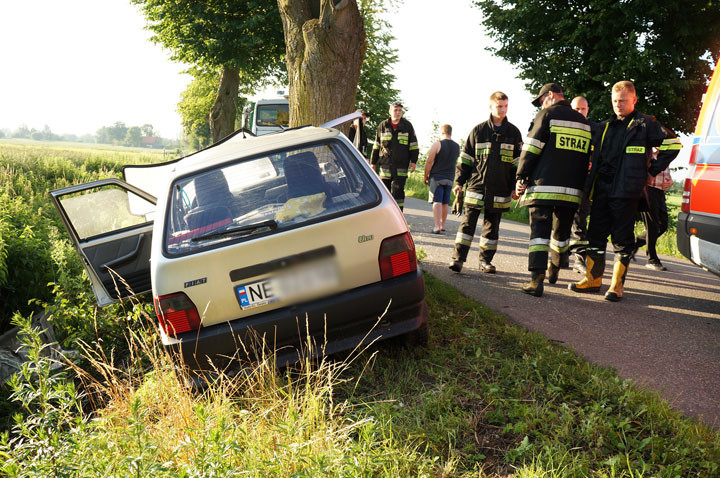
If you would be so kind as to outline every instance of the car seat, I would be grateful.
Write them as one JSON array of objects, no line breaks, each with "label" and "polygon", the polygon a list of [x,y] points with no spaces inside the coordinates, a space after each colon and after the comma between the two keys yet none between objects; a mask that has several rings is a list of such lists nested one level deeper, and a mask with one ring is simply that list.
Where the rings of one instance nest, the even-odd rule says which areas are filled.
[{"label": "car seat", "polygon": [[210,172],[200,175],[194,179],[195,190],[197,205],[186,214],[185,219],[188,229],[192,230],[218,223],[229,223],[232,218],[232,209],[234,198],[230,190],[225,176],[221,170],[215,170]]},{"label": "car seat", "polygon": [[285,158],[284,165],[284,170],[287,187],[287,195],[288,199],[312,195],[320,193],[325,193],[327,198],[331,196],[331,191],[323,176],[319,166],[317,157],[311,151],[305,151]]}]

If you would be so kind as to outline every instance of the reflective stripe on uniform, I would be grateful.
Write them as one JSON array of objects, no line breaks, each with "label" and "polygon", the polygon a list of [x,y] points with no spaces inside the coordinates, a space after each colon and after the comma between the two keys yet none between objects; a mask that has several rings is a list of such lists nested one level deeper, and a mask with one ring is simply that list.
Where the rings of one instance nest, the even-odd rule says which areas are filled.
[{"label": "reflective stripe on uniform", "polygon": [[381,141],[391,141],[392,139],[392,135],[381,135],[380,137]]},{"label": "reflective stripe on uniform", "polygon": [[551,186],[537,185],[528,187],[522,199],[523,202],[537,199],[558,200],[576,203],[579,203],[582,195],[582,190],[572,188],[557,186]]},{"label": "reflective stripe on uniform", "polygon": [[500,154],[502,162],[512,162],[513,160],[514,148],[514,144],[502,143],[500,145]]},{"label": "reflective stripe on uniform", "polygon": [[489,155],[489,154],[491,150],[491,143],[489,142],[486,142],[482,143],[477,143],[475,146],[475,153],[476,157]]},{"label": "reflective stripe on uniform", "polygon": [[591,129],[589,124],[579,123],[581,122],[570,121],[564,120],[552,119],[549,123],[552,129],[553,126],[559,127],[563,127],[576,129],[580,129],[590,133]]},{"label": "reflective stripe on uniform", "polygon": [[591,133],[586,131],[575,128],[562,127],[558,126],[552,126],[550,129],[551,133],[560,134],[569,134],[575,136],[581,137],[588,140],[591,140]]},{"label": "reflective stripe on uniform", "polygon": [[466,164],[467,165],[472,166],[474,162],[474,158],[467,154],[463,152],[462,152],[458,159],[458,163]]},{"label": "reflective stripe on uniform", "polygon": [[548,251],[549,247],[550,240],[543,238],[535,238],[530,240],[529,245],[529,252]]},{"label": "reflective stripe on uniform", "polygon": [[392,175],[391,170],[387,168],[380,167],[378,175],[382,178],[390,178]]},{"label": "reflective stripe on uniform", "polygon": [[419,150],[418,143],[416,142],[411,142],[409,148],[410,151],[417,150]]},{"label": "reflective stripe on uniform", "polygon": [[498,240],[487,239],[483,237],[481,237],[480,242],[480,247],[481,249],[490,250],[497,250],[498,242]]},{"label": "reflective stripe on uniform", "polygon": [[589,241],[585,240],[573,240],[571,239],[569,243],[570,248],[571,247],[576,246],[585,246],[589,245]]},{"label": "reflective stripe on uniform", "polygon": [[539,200],[552,200],[569,202],[580,204],[580,197],[566,194],[556,193],[526,193],[522,198],[522,202],[524,203],[528,201]]},{"label": "reflective stripe on uniform", "polygon": [[562,241],[558,241],[554,239],[551,239],[550,245],[551,249],[559,253],[563,253],[568,251],[569,247],[569,242],[568,240]]},{"label": "reflective stripe on uniform", "polygon": [[509,196],[505,197],[494,196],[493,201],[493,207],[497,209],[509,209],[511,205],[511,200],[513,199]]},{"label": "reflective stripe on uniform", "polygon": [[467,204],[478,205],[482,205],[484,200],[484,195],[481,193],[476,193],[471,191],[467,191],[465,195],[465,203]]},{"label": "reflective stripe on uniform", "polygon": [[526,137],[523,144],[522,149],[523,151],[527,151],[531,153],[539,155],[542,151],[545,145],[545,143],[539,140],[530,137]]},{"label": "reflective stripe on uniform", "polygon": [[456,244],[461,244],[470,247],[472,242],[473,236],[458,231],[455,241]]},{"label": "reflective stripe on uniform", "polygon": [[669,150],[681,150],[682,146],[681,141],[677,138],[668,138],[662,141],[662,145],[658,149],[662,151]]},{"label": "reflective stripe on uniform", "polygon": [[398,176],[400,177],[404,177],[408,176],[408,169],[403,169],[397,168],[396,171]]}]

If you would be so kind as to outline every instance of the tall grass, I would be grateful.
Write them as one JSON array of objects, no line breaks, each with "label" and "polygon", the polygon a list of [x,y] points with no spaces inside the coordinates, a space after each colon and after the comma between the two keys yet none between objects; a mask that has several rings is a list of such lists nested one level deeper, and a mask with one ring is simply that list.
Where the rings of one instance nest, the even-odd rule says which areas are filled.
[{"label": "tall grass", "polygon": [[49,191],[102,178],[120,176],[123,165],[130,163],[145,163],[162,159],[162,154],[86,149],[68,149],[0,143],[0,298],[0,332],[6,330],[14,312],[25,314],[38,309],[30,300],[49,301],[53,299],[53,288],[47,284],[62,282],[65,278],[77,276],[82,269],[77,257],[62,254],[63,250],[71,249],[61,221],[50,200]]},{"label": "tall grass", "polygon": [[[468,299],[447,285],[426,275],[432,329],[429,348],[402,349],[393,344],[377,346],[344,359],[303,360],[296,368],[279,371],[271,354],[263,355],[254,368],[247,368],[234,375],[217,373],[202,392],[192,389],[183,370],[159,346],[153,328],[137,327],[126,330],[129,354],[119,362],[96,344],[83,345],[84,364],[53,372],[51,359],[41,352],[42,346],[26,320],[15,317],[25,333],[31,360],[12,382],[13,397],[22,408],[13,431],[0,439],[0,474],[11,477],[96,476],[296,476],[481,477],[485,476],[550,477],[703,477],[720,475],[720,435],[691,420],[682,417],[656,396],[618,377],[612,370],[595,366],[540,336],[508,324],[505,318]],[[128,312],[138,324],[152,321],[140,307]]]},{"label": "tall grass", "polygon": [[42,355],[40,341],[28,322],[19,318],[32,359],[12,382],[13,398],[21,403],[25,413],[17,416],[13,435],[4,435],[0,444],[2,476],[112,476],[196,476],[200,477],[227,476],[430,476],[434,464],[414,446],[395,437],[391,421],[378,421],[347,400],[336,400],[335,388],[357,356],[341,361],[304,359],[297,367],[279,373],[273,355],[265,356],[254,366],[231,376],[219,373],[207,382],[203,393],[190,388],[187,375],[158,345],[155,334],[128,332],[131,363],[144,366],[118,369],[100,348],[83,345],[84,355],[92,371],[70,365],[83,386],[80,394],[68,379],[68,371],[52,374],[50,360]]}]

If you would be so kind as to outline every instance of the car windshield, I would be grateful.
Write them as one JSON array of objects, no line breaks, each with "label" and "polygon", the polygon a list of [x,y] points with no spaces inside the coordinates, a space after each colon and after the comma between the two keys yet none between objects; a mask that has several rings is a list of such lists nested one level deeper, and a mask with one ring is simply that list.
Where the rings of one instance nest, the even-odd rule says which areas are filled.
[{"label": "car windshield", "polygon": [[219,165],[217,168],[179,179],[173,183],[165,236],[165,248],[168,254],[173,255],[197,251],[226,242],[242,241],[316,223],[365,208],[379,200],[379,192],[370,178],[367,171],[344,145],[337,140],[301,148]]}]

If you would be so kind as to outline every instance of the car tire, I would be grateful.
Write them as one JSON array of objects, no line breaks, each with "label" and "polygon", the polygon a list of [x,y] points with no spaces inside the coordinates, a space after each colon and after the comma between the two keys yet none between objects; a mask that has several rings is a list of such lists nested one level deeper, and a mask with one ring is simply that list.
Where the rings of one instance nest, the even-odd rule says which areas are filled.
[{"label": "car tire", "polygon": [[427,346],[429,339],[429,327],[427,322],[423,322],[421,326],[417,329],[410,332],[401,337],[403,345],[408,348],[413,347],[423,347]]}]

